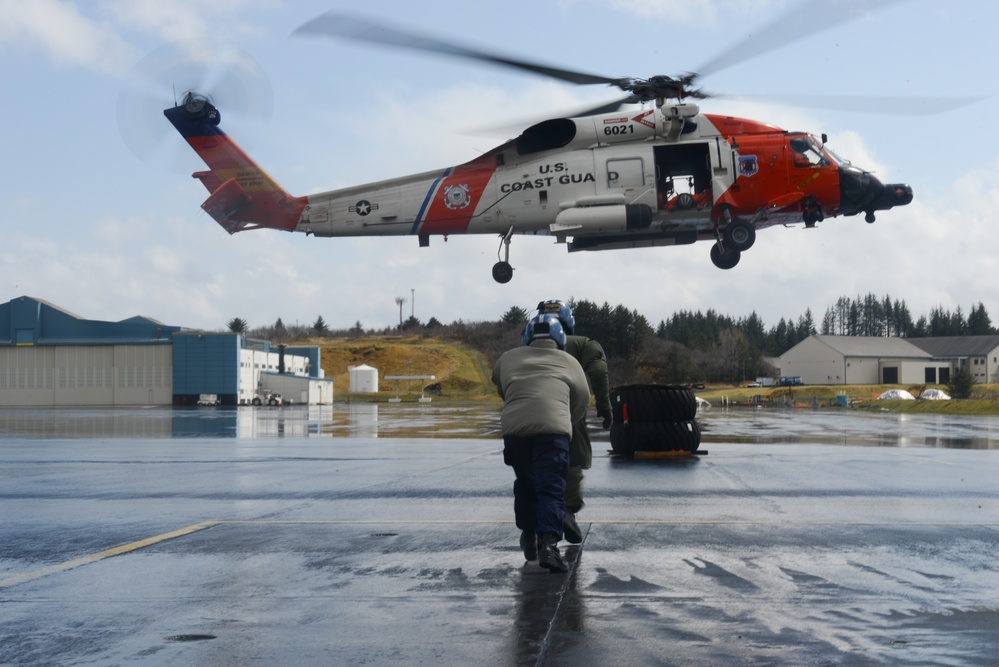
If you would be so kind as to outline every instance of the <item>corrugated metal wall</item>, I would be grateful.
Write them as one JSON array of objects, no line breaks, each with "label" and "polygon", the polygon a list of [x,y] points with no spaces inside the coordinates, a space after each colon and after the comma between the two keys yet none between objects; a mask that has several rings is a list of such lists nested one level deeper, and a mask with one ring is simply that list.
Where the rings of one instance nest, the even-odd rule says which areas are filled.
[{"label": "corrugated metal wall", "polygon": [[171,404],[172,349],[170,345],[111,345],[93,346],[49,346],[0,347],[0,405],[19,406],[153,405]]},{"label": "corrugated metal wall", "polygon": [[237,395],[239,374],[239,337],[235,334],[180,334],[173,337],[173,394],[178,395],[192,395],[207,393],[222,395]]}]

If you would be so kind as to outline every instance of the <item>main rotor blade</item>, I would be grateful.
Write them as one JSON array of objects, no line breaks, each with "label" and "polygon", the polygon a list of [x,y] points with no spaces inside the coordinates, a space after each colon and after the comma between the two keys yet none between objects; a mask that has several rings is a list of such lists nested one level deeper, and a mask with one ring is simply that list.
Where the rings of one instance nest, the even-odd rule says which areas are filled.
[{"label": "main rotor blade", "polygon": [[618,79],[554,67],[489,53],[378,23],[354,16],[331,11],[320,15],[296,29],[291,35],[309,35],[347,39],[429,52],[487,62],[527,71],[576,84],[597,84],[620,85],[626,79]]},{"label": "main rotor blade", "polygon": [[696,70],[698,76],[706,76],[786,46],[835,27],[861,18],[881,9],[906,0],[817,0],[813,2],[800,2],[789,11],[768,24],[761,27]]},{"label": "main rotor blade", "polygon": [[461,133],[476,136],[505,136],[518,134],[527,128],[543,121],[560,118],[578,118],[614,112],[627,105],[636,104],[640,101],[633,94],[628,96],[604,103],[597,106],[557,110],[540,115],[529,117],[524,117],[498,124],[465,128]]},{"label": "main rotor blade", "polygon": [[928,116],[948,112],[987,99],[983,96],[979,97],[894,96],[851,96],[829,95],[779,95],[757,94],[751,95],[729,94],[714,95],[715,99],[740,100],[757,103],[774,103],[782,105],[826,110],[913,116]]}]

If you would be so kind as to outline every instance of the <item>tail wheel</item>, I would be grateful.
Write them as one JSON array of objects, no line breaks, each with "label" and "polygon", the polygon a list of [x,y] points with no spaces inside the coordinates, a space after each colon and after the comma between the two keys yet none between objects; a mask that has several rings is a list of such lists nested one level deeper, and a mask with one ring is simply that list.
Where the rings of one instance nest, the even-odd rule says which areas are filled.
[{"label": "tail wheel", "polygon": [[502,284],[508,283],[512,279],[513,273],[513,268],[508,262],[500,261],[495,264],[492,269],[492,275],[495,281]]}]

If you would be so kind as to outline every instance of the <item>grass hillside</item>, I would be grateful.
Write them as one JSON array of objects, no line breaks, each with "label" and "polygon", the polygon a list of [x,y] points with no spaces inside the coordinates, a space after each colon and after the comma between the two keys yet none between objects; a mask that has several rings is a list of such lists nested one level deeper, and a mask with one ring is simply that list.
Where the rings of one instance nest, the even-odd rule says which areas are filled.
[{"label": "grass hillside", "polygon": [[[491,370],[489,362],[482,354],[462,344],[418,336],[404,337],[370,337],[343,339],[319,339],[308,342],[321,348],[321,364],[326,376],[334,379],[335,400],[385,400],[396,395],[405,400],[414,400],[420,396],[421,381],[395,381],[382,379],[387,375],[433,375],[436,379],[425,381],[424,387],[428,396],[454,400],[482,400],[492,398],[498,399],[489,377]],[[350,394],[349,368],[363,364],[378,370],[379,390],[377,394]]]}]

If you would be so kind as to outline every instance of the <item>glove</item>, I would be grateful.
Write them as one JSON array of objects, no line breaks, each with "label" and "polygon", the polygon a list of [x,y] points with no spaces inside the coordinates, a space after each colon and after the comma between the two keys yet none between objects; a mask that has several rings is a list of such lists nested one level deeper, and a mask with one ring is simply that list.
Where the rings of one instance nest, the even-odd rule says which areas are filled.
[{"label": "glove", "polygon": [[598,416],[602,419],[602,427],[605,431],[609,429],[612,423],[612,414],[610,410],[602,409],[598,409],[597,412]]}]

